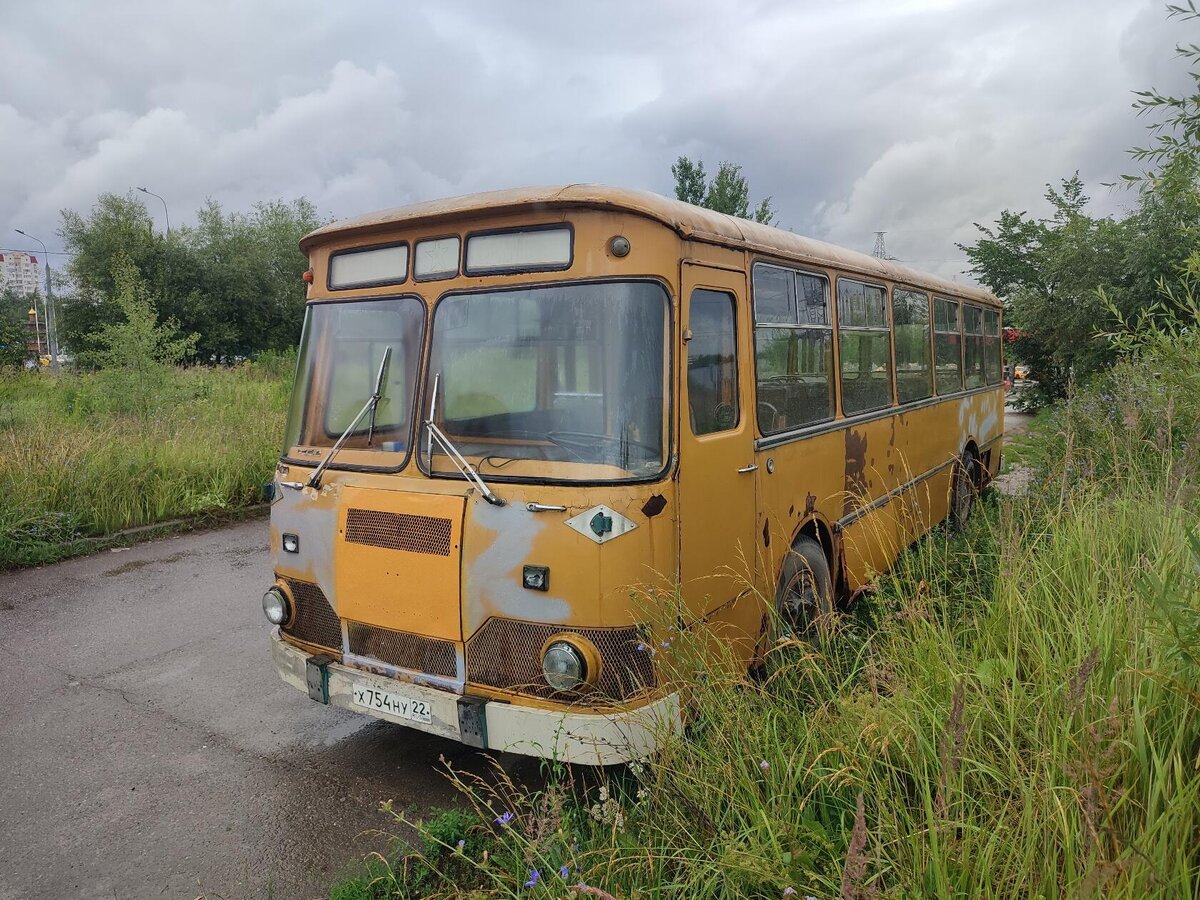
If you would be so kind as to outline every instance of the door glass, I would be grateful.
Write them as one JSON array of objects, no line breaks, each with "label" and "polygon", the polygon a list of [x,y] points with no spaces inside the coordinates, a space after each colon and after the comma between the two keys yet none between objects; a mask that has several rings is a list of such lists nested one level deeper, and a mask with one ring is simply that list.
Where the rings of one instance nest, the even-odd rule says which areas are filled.
[{"label": "door glass", "polygon": [[691,297],[689,323],[692,336],[687,345],[687,364],[689,413],[693,434],[700,435],[729,430],[736,427],[740,418],[738,401],[735,320],[735,302],[732,294],[696,288]]}]

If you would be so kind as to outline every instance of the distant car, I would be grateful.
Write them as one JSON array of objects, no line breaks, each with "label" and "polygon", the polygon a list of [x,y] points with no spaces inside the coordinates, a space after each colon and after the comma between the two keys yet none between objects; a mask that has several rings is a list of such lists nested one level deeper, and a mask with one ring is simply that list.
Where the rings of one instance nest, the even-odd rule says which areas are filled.
[{"label": "distant car", "polygon": [[1030,375],[1030,366],[1022,363],[1023,364],[1017,364],[1014,369],[1014,378],[1017,380],[1026,380]]}]

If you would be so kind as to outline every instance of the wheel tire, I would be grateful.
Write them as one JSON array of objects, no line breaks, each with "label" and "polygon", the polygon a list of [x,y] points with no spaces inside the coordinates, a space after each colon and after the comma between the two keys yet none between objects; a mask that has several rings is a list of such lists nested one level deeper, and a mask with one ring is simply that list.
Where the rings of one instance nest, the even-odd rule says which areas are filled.
[{"label": "wheel tire", "polygon": [[978,498],[978,460],[970,450],[964,452],[955,466],[954,470],[950,512],[950,524],[957,531],[964,530],[969,520],[975,503]]},{"label": "wheel tire", "polygon": [[833,589],[830,568],[824,551],[818,542],[804,535],[791,548],[782,568],[775,603],[775,625],[771,632],[775,639],[801,637],[812,627],[833,613]]}]

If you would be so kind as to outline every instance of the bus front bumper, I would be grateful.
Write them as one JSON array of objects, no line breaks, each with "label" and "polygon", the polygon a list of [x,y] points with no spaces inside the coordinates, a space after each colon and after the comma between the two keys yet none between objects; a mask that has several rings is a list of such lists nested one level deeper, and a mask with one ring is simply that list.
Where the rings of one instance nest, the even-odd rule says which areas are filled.
[{"label": "bus front bumper", "polygon": [[[668,733],[680,725],[679,697],[675,692],[636,708],[617,712],[593,713],[543,709],[478,698],[467,698],[455,692],[378,675],[331,661],[317,667],[318,658],[282,640],[277,627],[272,634],[272,653],[275,667],[283,681],[327,703],[485,749],[556,759],[563,762],[590,765],[612,765],[643,757],[656,750]],[[380,709],[367,708],[354,702],[356,690],[367,688],[427,704],[429,722],[402,717]],[[321,679],[314,691],[310,676]]]}]

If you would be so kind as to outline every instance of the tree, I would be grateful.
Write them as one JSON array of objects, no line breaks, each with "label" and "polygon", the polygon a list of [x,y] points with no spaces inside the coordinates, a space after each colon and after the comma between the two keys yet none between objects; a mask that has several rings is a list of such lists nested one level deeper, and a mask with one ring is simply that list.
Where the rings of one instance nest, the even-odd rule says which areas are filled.
[{"label": "tree", "polygon": [[74,256],[68,270],[71,295],[62,301],[59,322],[63,342],[83,357],[95,359],[94,338],[103,326],[120,321],[124,313],[113,301],[116,287],[113,274],[119,257],[132,265],[153,295],[158,315],[176,320],[184,331],[198,334],[197,356],[204,362],[222,362],[267,350],[295,347],[302,326],[305,289],[301,277],[308,262],[297,246],[300,237],[322,224],[311,203],[302,198],[290,203],[280,201],[257,204],[251,213],[226,212],[212,200],[198,211],[196,226],[175,228],[169,235],[154,234],[152,220],[139,198],[103,194],[87,216],[64,209],[61,235]]},{"label": "tree", "polygon": [[114,285],[111,300],[121,312],[123,319],[102,325],[90,339],[95,349],[87,352],[85,360],[100,368],[109,370],[121,380],[120,389],[125,391],[131,404],[144,414],[149,411],[151,398],[166,369],[182,363],[194,354],[199,336],[195,334],[182,335],[177,322],[171,319],[161,323],[147,285],[135,265],[126,257],[118,256],[113,268],[112,278]]},{"label": "tree", "polygon": [[706,182],[706,173],[703,161],[692,162],[688,157],[682,155],[670,169],[675,180],[675,193],[677,198],[688,203],[765,224],[771,224],[774,214],[771,205],[771,197],[764,198],[751,214],[748,181],[741,173],[741,166],[727,161],[721,161],[717,174],[711,181]]},{"label": "tree", "polygon": [[1088,216],[1086,209],[1089,202],[1078,172],[1055,187],[1047,184],[1044,195],[1053,211],[1049,219],[1034,219],[1024,212],[1003,211],[993,227],[975,224],[982,236],[974,245],[958,244],[971,262],[970,273],[1007,302],[1007,322],[1020,333],[1013,347],[1013,356],[1033,367],[1043,398],[1063,397],[1072,377],[1082,378],[1111,364],[1115,354],[1110,344],[1100,334],[1113,320],[1100,291],[1122,296],[1125,305],[1136,306],[1150,303],[1157,287],[1153,280],[1131,278],[1128,256],[1137,216],[1125,221]]},{"label": "tree", "polygon": [[38,299],[37,295],[25,296],[18,295],[11,287],[6,287],[0,294],[0,368],[21,368],[30,357],[27,345],[28,336],[26,327],[27,319],[27,311],[31,303],[36,303]]},{"label": "tree", "polygon": [[671,168],[672,175],[675,179],[675,191],[677,199],[698,206],[703,206],[706,190],[707,178],[703,162],[699,161],[694,164],[687,156],[681,156]]}]

